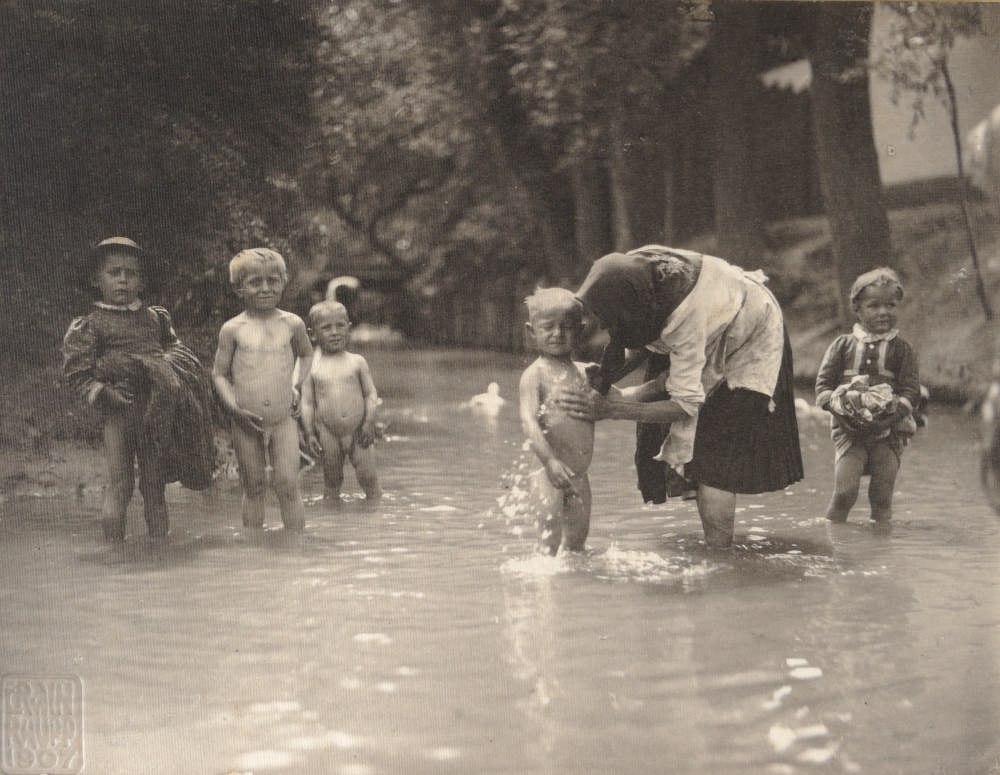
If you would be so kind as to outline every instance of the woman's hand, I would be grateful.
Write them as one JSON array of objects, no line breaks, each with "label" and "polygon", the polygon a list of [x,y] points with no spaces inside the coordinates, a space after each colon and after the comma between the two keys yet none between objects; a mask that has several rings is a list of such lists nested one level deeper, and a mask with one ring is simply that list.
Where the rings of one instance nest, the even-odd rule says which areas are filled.
[{"label": "woman's hand", "polygon": [[[607,410],[609,399],[592,389],[561,387],[557,387],[553,394],[552,399],[557,406],[575,419],[593,422],[608,417]],[[612,387],[609,396],[619,392],[616,388]]]}]

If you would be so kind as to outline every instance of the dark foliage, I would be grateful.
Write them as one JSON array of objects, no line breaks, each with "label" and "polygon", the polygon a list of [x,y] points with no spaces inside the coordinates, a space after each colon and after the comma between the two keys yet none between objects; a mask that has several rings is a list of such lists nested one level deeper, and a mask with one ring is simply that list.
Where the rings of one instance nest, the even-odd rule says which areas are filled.
[{"label": "dark foliage", "polygon": [[[233,250],[268,233],[292,233],[294,186],[282,185],[294,163],[309,122],[309,82],[315,29],[309,0],[163,0],[156,2],[107,2],[103,0],[5,0],[0,9],[0,183],[0,243],[8,270],[4,275],[12,302],[0,314],[4,330],[16,334],[1,351],[5,362],[37,348],[39,338],[51,345],[89,293],[66,294],[75,279],[74,267],[91,244],[111,234],[127,234],[156,252],[168,270],[159,300],[174,305],[200,283],[214,284],[215,269]],[[57,300],[50,309],[37,310],[38,298]]]}]

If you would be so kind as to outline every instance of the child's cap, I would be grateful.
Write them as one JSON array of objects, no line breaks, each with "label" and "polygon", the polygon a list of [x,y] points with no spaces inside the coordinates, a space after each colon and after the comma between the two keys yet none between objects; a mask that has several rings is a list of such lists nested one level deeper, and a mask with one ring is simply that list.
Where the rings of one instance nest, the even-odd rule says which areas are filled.
[{"label": "child's cap", "polygon": [[153,290],[159,281],[158,267],[153,255],[130,238],[123,236],[115,236],[106,238],[91,246],[82,262],[78,279],[81,285],[90,288],[95,274],[98,271],[107,254],[113,251],[132,253],[138,257],[143,277],[143,283],[147,292]]},{"label": "child's cap", "polygon": [[122,236],[113,236],[105,239],[99,242],[94,246],[94,250],[103,253],[104,249],[115,248],[130,250],[141,254],[146,252],[140,245],[130,238]]},{"label": "child's cap", "polygon": [[866,287],[873,286],[896,286],[899,298],[903,298],[903,288],[899,277],[895,271],[887,267],[879,267],[862,274],[853,282],[848,298],[853,305]]}]

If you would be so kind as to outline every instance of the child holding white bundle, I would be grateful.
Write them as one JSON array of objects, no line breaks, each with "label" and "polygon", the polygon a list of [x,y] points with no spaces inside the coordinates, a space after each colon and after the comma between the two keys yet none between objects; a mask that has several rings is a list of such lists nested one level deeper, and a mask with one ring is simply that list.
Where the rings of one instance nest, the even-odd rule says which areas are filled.
[{"label": "child holding white bundle", "polygon": [[884,523],[891,519],[893,492],[903,449],[916,430],[914,411],[921,398],[916,354],[910,344],[901,338],[896,327],[898,309],[903,297],[903,289],[897,274],[888,268],[879,268],[858,276],[850,291],[850,302],[858,321],[850,334],[842,334],[828,348],[820,366],[816,382],[816,404],[832,414],[831,431],[836,456],[834,492],[826,516],[832,522],[844,522],[857,499],[861,476],[871,475],[868,493],[872,520]]}]

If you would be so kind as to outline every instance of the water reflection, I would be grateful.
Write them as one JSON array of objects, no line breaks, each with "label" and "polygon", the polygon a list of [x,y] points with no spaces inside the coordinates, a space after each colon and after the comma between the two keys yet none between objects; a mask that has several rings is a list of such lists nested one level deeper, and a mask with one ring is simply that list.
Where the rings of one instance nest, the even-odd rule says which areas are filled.
[{"label": "water reflection", "polygon": [[[942,410],[908,451],[900,476],[891,533],[873,531],[861,506],[844,526],[821,519],[832,481],[832,452],[823,427],[802,429],[808,479],[785,492],[738,499],[737,544],[730,552],[707,551],[693,503],[640,504],[630,466],[634,433],[626,423],[601,423],[595,440],[593,525],[586,554],[548,559],[535,554],[535,521],[502,505],[525,461],[515,410],[507,404],[490,424],[458,405],[493,380],[512,397],[522,362],[483,354],[371,353],[389,427],[375,454],[385,495],[377,510],[365,511],[353,498],[336,514],[322,506],[320,473],[306,473],[307,528],[300,534],[242,528],[237,491],[223,488],[214,500],[171,490],[172,533],[167,542],[151,542],[142,532],[140,509],[129,516],[135,534],[115,548],[100,541],[98,493],[63,501],[0,503],[0,667],[4,673],[79,674],[85,688],[87,772],[235,772],[355,775],[456,772],[537,773],[642,773],[988,772],[1000,753],[997,569],[1000,565],[1000,524],[979,491],[970,418]],[[281,524],[271,503],[267,521]]]},{"label": "water reflection", "polygon": [[[563,559],[538,556],[529,561],[519,560],[504,569],[511,577],[504,586],[505,620],[513,678],[523,686],[524,696],[517,701],[517,707],[525,715],[530,737],[524,741],[526,756],[530,763],[532,772],[553,773],[558,725],[552,715],[558,712],[558,705],[566,701],[557,683],[555,643],[555,616],[551,591],[552,574],[566,570]],[[554,699],[558,703],[556,708],[550,708]]]}]

